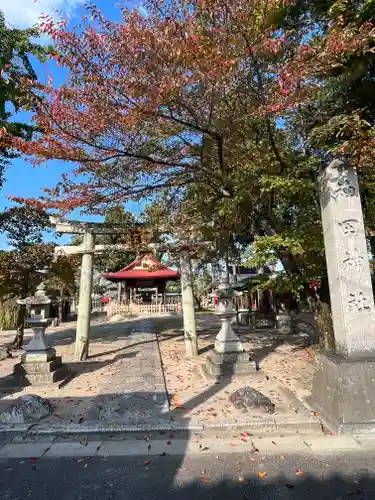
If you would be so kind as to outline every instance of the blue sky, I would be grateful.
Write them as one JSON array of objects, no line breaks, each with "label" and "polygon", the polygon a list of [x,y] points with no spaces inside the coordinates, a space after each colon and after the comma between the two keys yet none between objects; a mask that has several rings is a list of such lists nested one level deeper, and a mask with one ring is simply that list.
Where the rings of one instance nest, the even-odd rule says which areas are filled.
[{"label": "blue sky", "polygon": [[[6,197],[10,196],[33,197],[39,195],[41,187],[53,187],[58,181],[62,173],[72,169],[72,165],[60,161],[56,161],[34,168],[23,158],[18,158],[12,161],[5,174],[6,181],[0,194],[0,211],[12,204]],[[56,16],[55,9],[61,9],[73,23],[79,20],[84,13],[83,0],[0,0],[0,8],[3,12],[8,23],[18,28],[25,28],[37,23],[41,14],[46,13]],[[65,81],[65,72],[51,61],[43,65],[36,63],[35,68],[41,81],[48,79],[48,73],[52,73],[55,84]],[[103,11],[107,18],[118,19],[119,11],[115,4],[115,0],[96,0],[96,5]],[[101,220],[101,217],[85,216],[76,211],[68,217],[83,220]],[[127,208],[137,215],[142,209],[142,204],[135,202],[128,204]],[[6,242],[4,237],[0,234],[0,248],[6,249]],[[22,118],[27,120],[27,115],[23,113]],[[70,237],[64,237],[63,241],[67,241]],[[53,235],[46,238],[51,239]]]}]

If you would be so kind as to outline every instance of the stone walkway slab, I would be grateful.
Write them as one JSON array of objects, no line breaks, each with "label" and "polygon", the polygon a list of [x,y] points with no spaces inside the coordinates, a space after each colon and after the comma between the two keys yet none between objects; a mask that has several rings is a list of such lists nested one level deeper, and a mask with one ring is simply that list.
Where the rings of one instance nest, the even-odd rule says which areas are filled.
[{"label": "stone walkway slab", "polygon": [[52,445],[48,450],[44,456],[49,458],[56,457],[66,456],[75,457],[89,457],[94,455],[103,442],[100,441],[88,441],[87,443],[83,444],[79,442],[57,442]]},{"label": "stone walkway slab", "polygon": [[52,444],[45,442],[40,443],[14,443],[8,444],[0,448],[0,458],[23,458],[27,457],[40,458],[49,448]]},{"label": "stone walkway slab", "polygon": [[243,441],[240,435],[223,438],[198,438],[191,435],[184,438],[171,438],[167,436],[148,440],[121,440],[107,441],[95,440],[84,443],[77,441],[70,441],[50,443],[9,443],[0,448],[0,459],[17,458],[40,458],[44,459],[62,457],[75,457],[88,458],[94,456],[108,457],[113,456],[133,456],[154,457],[183,456],[190,457],[207,454],[215,456],[221,454],[243,453],[251,460],[257,461],[264,460],[264,456],[279,456],[281,461],[286,457],[300,454],[304,456],[334,455],[350,453],[365,454],[375,449],[375,437],[367,437],[362,441],[366,441],[365,445],[348,436],[327,436],[323,438],[317,437],[307,440],[299,436],[289,436],[272,439],[267,437],[262,439],[249,437]]},{"label": "stone walkway slab", "polygon": [[317,437],[313,439],[306,439],[305,442],[314,453],[334,453],[336,449],[342,450],[353,451],[360,451],[361,447],[358,441],[356,441],[353,437],[349,436],[326,436],[322,437]]}]

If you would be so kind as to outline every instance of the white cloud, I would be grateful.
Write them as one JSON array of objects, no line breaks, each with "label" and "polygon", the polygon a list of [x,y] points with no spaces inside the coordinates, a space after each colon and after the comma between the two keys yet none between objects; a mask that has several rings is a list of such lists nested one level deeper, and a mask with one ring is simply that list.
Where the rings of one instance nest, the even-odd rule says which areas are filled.
[{"label": "white cloud", "polygon": [[65,13],[69,15],[79,6],[83,4],[83,0],[0,0],[0,10],[3,11],[6,20],[8,24],[18,28],[25,28],[30,27],[38,23],[41,14],[48,14],[54,17],[59,17],[55,14],[56,9],[60,9]]}]

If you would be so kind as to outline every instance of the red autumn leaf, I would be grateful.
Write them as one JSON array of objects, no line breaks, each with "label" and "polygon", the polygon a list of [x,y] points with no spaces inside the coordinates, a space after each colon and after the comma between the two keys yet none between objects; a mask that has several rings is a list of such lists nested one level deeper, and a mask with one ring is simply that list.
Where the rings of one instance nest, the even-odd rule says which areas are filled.
[{"label": "red autumn leaf", "polygon": [[243,438],[241,438],[241,441],[247,443],[248,442],[247,439]]},{"label": "red autumn leaf", "polygon": [[301,469],[297,468],[296,471],[296,475],[303,475],[303,471]]}]

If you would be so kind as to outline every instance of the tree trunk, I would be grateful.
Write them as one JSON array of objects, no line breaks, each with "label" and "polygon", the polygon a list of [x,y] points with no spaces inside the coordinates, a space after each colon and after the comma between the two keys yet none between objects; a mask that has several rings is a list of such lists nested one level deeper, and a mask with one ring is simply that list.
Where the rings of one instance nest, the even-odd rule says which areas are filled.
[{"label": "tree trunk", "polygon": [[194,294],[195,303],[198,311],[201,311],[202,309],[202,299],[198,297]]},{"label": "tree trunk", "polygon": [[18,310],[17,327],[17,332],[15,337],[11,346],[13,350],[18,350],[22,348],[23,344],[24,334],[24,330],[26,314],[26,305],[20,305],[19,312]]},{"label": "tree trunk", "polygon": [[64,320],[64,288],[62,285],[60,288],[60,300],[58,303],[58,318],[60,325]]},{"label": "tree trunk", "polygon": [[321,284],[315,308],[315,319],[319,334],[319,348],[324,352],[335,350],[335,342],[333,326],[331,313],[330,300],[328,279],[323,277]]}]

